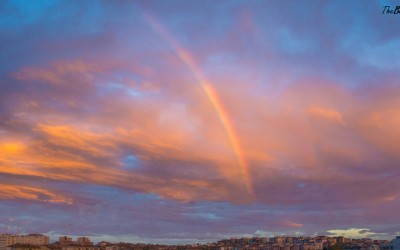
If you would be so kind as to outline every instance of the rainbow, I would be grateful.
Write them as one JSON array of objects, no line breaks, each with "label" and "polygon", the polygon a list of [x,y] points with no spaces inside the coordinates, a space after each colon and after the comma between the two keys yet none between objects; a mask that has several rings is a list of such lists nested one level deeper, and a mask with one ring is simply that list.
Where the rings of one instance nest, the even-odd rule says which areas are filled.
[{"label": "rainbow", "polygon": [[219,118],[228,138],[233,150],[240,168],[240,172],[243,177],[247,192],[253,196],[253,190],[248,165],[241,149],[238,137],[235,132],[234,127],[227,113],[219,99],[217,93],[210,82],[206,78],[201,70],[198,68],[189,52],[182,48],[172,36],[156,19],[145,13],[144,18],[154,30],[171,46],[172,46],[180,60],[186,65],[196,80],[200,85],[203,91],[212,105]]}]

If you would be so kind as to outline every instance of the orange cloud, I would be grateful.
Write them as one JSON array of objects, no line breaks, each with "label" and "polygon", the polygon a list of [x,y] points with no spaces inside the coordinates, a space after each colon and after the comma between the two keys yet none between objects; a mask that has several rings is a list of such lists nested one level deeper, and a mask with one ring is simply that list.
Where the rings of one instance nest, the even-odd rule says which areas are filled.
[{"label": "orange cloud", "polygon": [[44,189],[25,186],[6,184],[0,184],[0,199],[16,199],[35,200],[44,202],[72,204],[73,200],[70,198],[63,196],[65,195],[60,195]]},{"label": "orange cloud", "polygon": [[325,119],[329,120],[345,125],[345,123],[340,112],[339,112],[334,109],[330,109],[319,107],[313,106],[308,109],[308,111],[311,115]]},{"label": "orange cloud", "polygon": [[76,129],[70,126],[56,126],[44,125],[40,124],[37,129],[46,136],[48,142],[54,145],[59,146],[71,148],[78,150],[82,152],[88,152],[93,156],[100,157],[113,156],[113,151],[117,150],[110,137],[108,134],[97,134]]},{"label": "orange cloud", "polygon": [[[0,155],[4,156],[0,160],[0,172],[15,175],[35,176],[54,180],[67,181],[89,182],[94,184],[114,186],[130,190],[136,190],[158,194],[162,196],[180,200],[188,201],[198,198],[210,200],[231,199],[229,189],[220,184],[209,182],[205,180],[172,178],[166,179],[162,176],[149,176],[122,169],[119,157],[121,150],[118,145],[123,144],[141,148],[146,155],[150,154],[152,158],[167,158],[169,153],[180,152],[172,158],[183,160],[194,160],[189,155],[179,155],[182,150],[158,141],[152,142],[148,140],[148,146],[142,143],[136,134],[113,134],[114,138],[109,134],[96,133],[80,130],[71,126],[53,126],[40,124],[35,131],[42,135],[42,141],[35,141],[27,142],[19,141],[3,143],[0,146]],[[107,158],[109,163],[93,162],[89,159]],[[21,196],[21,198],[28,198],[28,196]]]},{"label": "orange cloud", "polygon": [[303,224],[292,221],[285,221],[283,224],[284,226],[294,228],[300,228],[304,226]]},{"label": "orange cloud", "polygon": [[[319,183],[325,180],[326,170],[336,165],[349,167],[368,164],[370,147],[378,147],[394,155],[399,146],[390,137],[397,136],[398,115],[392,105],[364,106],[361,112],[356,104],[360,102],[356,94],[329,83],[310,82],[305,86],[290,86],[274,97],[256,94],[238,80],[227,78],[213,81],[218,88],[219,105],[224,107],[224,120],[229,114],[229,127],[235,129],[236,137],[229,141],[220,120],[198,89],[188,89],[186,81],[176,80],[173,87],[182,86],[181,92],[173,93],[161,85],[157,85],[157,95],[150,98],[131,96],[123,91],[115,93],[113,89],[108,93],[107,82],[96,82],[98,75],[105,74],[113,68],[80,62],[55,63],[48,69],[32,68],[28,73],[23,70],[15,75],[21,80],[29,82],[39,78],[67,83],[71,74],[81,79],[83,85],[91,84],[93,88],[84,93],[70,84],[51,86],[48,94],[57,105],[48,109],[43,100],[48,100],[41,94],[20,96],[22,103],[35,104],[16,106],[15,113],[20,115],[14,117],[15,122],[7,122],[8,126],[28,126],[31,133],[1,138],[0,171],[9,174],[38,176],[54,180],[84,182],[155,194],[165,197],[187,201],[196,200],[231,200],[237,202],[249,201],[242,183],[254,179],[255,199],[276,200],[272,197],[264,197],[264,186],[282,175],[289,179]],[[71,109],[63,105],[70,99],[64,99],[64,92],[84,106]],[[138,166],[128,168],[124,166],[124,156],[133,155],[138,159]],[[237,167],[237,155],[246,160],[246,174]],[[348,180],[346,173],[338,171],[329,174],[334,178]],[[235,155],[231,148],[240,139],[240,146]],[[286,180],[282,180],[282,185],[290,189],[294,186]],[[115,77],[118,84],[124,84],[129,79]],[[42,77],[43,70],[58,79]],[[129,89],[141,83],[136,82],[129,85]],[[346,110],[346,122],[343,114],[338,110]],[[94,77],[85,78],[88,73]],[[366,146],[365,139],[371,143]],[[329,122],[313,122],[319,120]]]},{"label": "orange cloud", "polygon": [[363,115],[359,120],[359,126],[360,130],[365,136],[368,141],[374,145],[378,146],[380,150],[382,150],[387,153],[396,156],[400,155],[400,147],[399,143],[400,137],[400,111],[394,108],[390,107],[385,107],[380,110],[374,110]]}]

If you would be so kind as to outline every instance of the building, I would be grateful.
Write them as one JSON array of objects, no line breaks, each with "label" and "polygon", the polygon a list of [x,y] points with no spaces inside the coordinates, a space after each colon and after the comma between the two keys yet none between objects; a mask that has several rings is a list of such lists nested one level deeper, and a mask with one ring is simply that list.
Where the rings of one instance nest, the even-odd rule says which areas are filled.
[{"label": "building", "polygon": [[89,238],[85,237],[79,237],[78,236],[77,241],[73,241],[72,238],[65,236],[63,236],[59,238],[59,242],[58,243],[61,247],[61,249],[59,250],[100,250],[100,246],[94,246],[94,245]]},{"label": "building", "polygon": [[66,236],[62,236],[60,237],[59,238],[59,244],[62,246],[68,245],[72,245],[73,243],[72,238]]},{"label": "building", "polygon": [[396,236],[395,239],[394,239],[389,243],[384,243],[380,245],[380,250],[400,250],[400,236]]},{"label": "building", "polygon": [[23,245],[40,246],[44,246],[49,244],[49,237],[41,234],[16,235],[8,234],[1,234],[0,237],[0,250],[10,250],[10,246],[15,245]]},{"label": "building", "polygon": [[77,244],[83,246],[93,246],[93,244],[89,238],[85,237],[81,237],[77,238]]},{"label": "building", "polygon": [[38,246],[26,244],[14,244],[16,245],[12,245],[8,248],[10,248],[10,250],[50,250],[50,248],[46,246]]},{"label": "building", "polygon": [[279,245],[283,244],[285,241],[285,237],[275,237],[271,239],[273,242]]},{"label": "building", "polygon": [[29,235],[24,235],[16,236],[16,243],[32,245],[39,246],[49,245],[49,237],[41,234],[27,234]]},{"label": "building", "polygon": [[8,234],[1,234],[0,237],[0,250],[6,250],[7,246],[12,245],[12,236],[14,235]]},{"label": "building", "polygon": [[396,238],[391,242],[393,249],[394,250],[400,250],[400,236],[396,236]]}]

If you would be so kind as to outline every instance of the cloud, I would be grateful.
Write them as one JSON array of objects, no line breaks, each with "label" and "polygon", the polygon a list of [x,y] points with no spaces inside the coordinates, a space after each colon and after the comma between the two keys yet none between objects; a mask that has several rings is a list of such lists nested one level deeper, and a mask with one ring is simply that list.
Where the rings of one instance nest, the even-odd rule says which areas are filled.
[{"label": "cloud", "polygon": [[[122,239],[131,235],[146,240],[153,236],[175,242],[186,238],[203,240],[236,235],[271,234],[311,234],[316,231],[377,237],[391,235],[400,223],[396,216],[400,200],[398,176],[400,126],[398,72],[392,69],[388,55],[398,42],[387,24],[389,19],[377,18],[373,3],[360,15],[360,2],[308,3],[305,7],[295,3],[249,3],[240,1],[221,3],[220,7],[212,4],[124,3],[91,3],[78,8],[75,2],[32,7],[3,4],[8,13],[0,26],[5,52],[0,58],[0,150],[1,210],[7,218],[27,219],[26,229],[63,234],[99,234],[110,238],[113,233]],[[186,57],[179,57],[176,50],[155,31],[143,16],[150,13],[179,44]],[[220,108],[214,109],[195,74],[203,74],[214,91]],[[282,9],[293,12],[289,19],[279,14]],[[185,63],[190,56],[195,72]],[[330,228],[348,228],[350,221],[354,228],[340,231]],[[337,20],[337,10],[344,11],[343,18]],[[229,122],[221,123],[221,110]],[[40,224],[41,218],[48,218],[49,225]],[[227,133],[228,124],[234,133]],[[245,181],[252,185],[247,191]],[[247,182],[243,168],[250,178]]]},{"label": "cloud", "polygon": [[285,220],[284,225],[288,227],[299,228],[303,227],[304,225],[300,223],[298,223],[291,221],[286,221]]},{"label": "cloud", "polygon": [[72,204],[72,199],[67,197],[63,197],[62,195],[58,195],[43,189],[34,188],[27,186],[9,185],[5,184],[1,184],[0,199],[16,199],[35,200],[54,203],[61,203]]},{"label": "cloud", "polygon": [[[20,95],[21,100],[30,105],[14,106],[14,116],[3,124],[20,124],[22,130],[14,131],[5,125],[9,139],[3,143],[2,150],[8,154],[1,159],[8,164],[3,167],[4,173],[42,177],[62,181],[89,182],[117,187],[135,192],[154,193],[163,197],[187,201],[210,200],[214,201],[249,202],[251,197],[237,196],[237,192],[243,192],[234,155],[218,117],[201,96],[189,92],[188,96],[200,102],[195,104],[186,99],[176,100],[160,89],[161,94],[152,99],[131,96],[125,93],[104,88],[104,80],[98,80],[105,74],[109,80],[120,76],[112,76],[115,66],[103,66],[89,62],[55,62],[45,70],[38,68],[24,69],[14,74],[15,79],[26,84],[36,81],[40,83],[32,88],[34,95]],[[244,148],[243,153],[250,165],[250,169],[254,183],[257,201],[269,204],[301,204],[308,199],[314,207],[314,202],[324,200],[324,192],[345,188],[346,192],[328,197],[333,202],[347,201],[351,203],[364,202],[372,197],[363,197],[353,183],[358,183],[366,189],[365,180],[380,182],[380,178],[374,180],[372,176],[377,170],[369,161],[369,152],[377,147],[390,154],[396,150],[395,144],[382,147],[378,141],[362,144],[365,137],[368,141],[375,132],[365,134],[365,130],[375,130],[386,125],[389,119],[381,119],[382,115],[388,116],[396,124],[396,113],[388,108],[395,103],[395,99],[387,98],[384,103],[378,93],[373,99],[384,111],[378,112],[372,104],[363,107],[363,113],[353,108],[352,104],[362,102],[357,93],[343,88],[330,81],[312,79],[287,88],[264,108],[265,98],[246,91],[239,82],[228,91],[223,91],[223,83],[216,89],[237,130],[238,137]],[[70,105],[63,93],[67,93],[79,103],[92,106],[90,110],[80,109],[76,105],[71,109],[65,108],[64,104]],[[135,169],[125,169],[123,160],[130,155],[134,155],[139,160]],[[79,88],[70,85],[71,79],[79,79],[81,86],[92,86],[83,92],[77,92]],[[42,102],[49,100],[45,96],[60,100],[59,104],[48,107]],[[369,172],[359,175],[357,166],[364,163]],[[334,109],[321,107],[336,107],[346,110],[346,125],[341,113]],[[385,187],[381,185],[382,191],[369,193],[379,200]],[[286,223],[286,227],[299,227],[302,223]],[[385,131],[395,131],[395,126],[386,126]],[[48,90],[42,93],[35,91],[39,86]],[[325,177],[326,171],[330,171],[330,180]],[[54,76],[42,78],[44,73]],[[396,198],[383,200],[394,202]],[[397,197],[392,192],[388,197]],[[320,123],[325,120],[334,123]],[[273,169],[275,174],[268,173]],[[27,135],[23,131],[31,131]]]},{"label": "cloud", "polygon": [[343,236],[349,238],[363,238],[374,237],[372,238],[378,237],[385,234],[380,233],[376,233],[367,228],[348,228],[350,229],[345,229],[341,230],[337,229],[333,230],[329,230],[327,231],[332,237]]},{"label": "cloud", "polygon": [[320,117],[325,119],[334,121],[344,125],[345,124],[343,120],[342,115],[338,111],[331,109],[326,109],[319,107],[310,107],[309,110],[310,114],[316,116],[316,117]]}]

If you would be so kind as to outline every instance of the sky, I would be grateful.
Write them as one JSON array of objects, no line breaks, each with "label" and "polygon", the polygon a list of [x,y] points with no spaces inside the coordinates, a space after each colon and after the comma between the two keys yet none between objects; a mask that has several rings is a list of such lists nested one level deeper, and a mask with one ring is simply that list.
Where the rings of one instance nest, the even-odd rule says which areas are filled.
[{"label": "sky", "polygon": [[95,240],[166,243],[208,242],[225,238],[246,236],[321,235],[391,239],[400,233],[400,44],[399,15],[381,14],[385,5],[395,8],[397,1],[287,1],[208,1],[92,1],[11,0],[0,2],[0,178],[0,232],[45,233],[55,240],[59,235],[88,236]]}]

